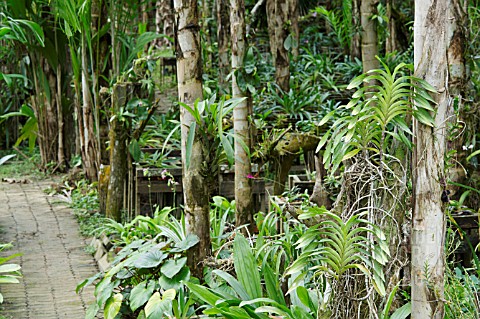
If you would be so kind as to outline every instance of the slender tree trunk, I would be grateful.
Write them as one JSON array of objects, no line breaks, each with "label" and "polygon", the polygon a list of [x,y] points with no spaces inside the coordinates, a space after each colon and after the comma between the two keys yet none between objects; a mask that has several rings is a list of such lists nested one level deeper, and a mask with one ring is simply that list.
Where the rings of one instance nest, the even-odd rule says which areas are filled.
[{"label": "slender tree trunk", "polygon": [[82,159],[86,176],[92,181],[96,181],[98,178],[98,170],[96,137],[94,130],[95,125],[94,118],[92,100],[90,92],[90,88],[88,78],[88,67],[87,46],[84,33],[82,35],[81,57],[82,69],[81,73],[82,87],[82,95],[83,103],[82,112],[83,126],[80,128],[84,130],[83,136],[84,138],[84,149],[85,158]]},{"label": "slender tree trunk", "polygon": [[[189,233],[196,234],[201,241],[189,251],[188,259],[190,268],[194,276],[202,277],[202,267],[201,262],[210,254],[211,248],[209,221],[209,205],[210,193],[204,176],[201,174],[205,156],[199,134],[195,134],[190,157],[190,166],[186,168],[186,148],[189,129],[195,121],[193,117],[185,108],[181,108],[180,114],[182,129],[181,136],[183,171],[183,187],[186,222]],[[174,4],[177,35],[176,43],[178,90],[180,101],[192,106],[197,99],[203,99],[202,78],[202,70],[199,17],[197,4],[197,0],[175,0]]]},{"label": "slender tree trunk", "polygon": [[290,25],[290,34],[292,37],[292,46],[291,50],[294,61],[298,58],[299,54],[299,0],[288,0],[288,9]]},{"label": "slender tree trunk", "polygon": [[249,102],[244,93],[237,83],[236,71],[241,71],[243,67],[243,60],[246,50],[245,0],[230,0],[231,12],[231,28],[232,50],[232,70],[234,74],[232,78],[232,94],[234,98],[245,98],[244,100],[235,107],[233,111],[234,121],[235,145],[235,192],[236,214],[236,227],[248,224],[251,230],[253,223],[252,181],[248,176],[251,172],[251,164],[249,155],[240,140],[242,140],[247,147],[250,147],[250,133],[249,116],[251,113],[249,106]]},{"label": "slender tree trunk", "polygon": [[[125,122],[118,121],[118,116],[111,122],[110,133],[110,173],[107,193],[106,210],[106,216],[120,222],[122,215],[121,216],[124,200],[125,184],[127,172],[127,147],[128,129]],[[113,86],[112,101],[112,106],[114,113],[118,113],[122,107],[126,105],[130,89],[126,83],[118,83]]]},{"label": "slender tree trunk", "polygon": [[376,25],[375,21],[371,19],[372,15],[376,13],[376,7],[378,3],[378,0],[361,0],[360,10],[361,18],[361,25],[363,30],[362,35],[362,40],[361,44],[362,48],[362,57],[363,71],[364,73],[379,67],[379,63],[375,56],[378,55],[378,45]]},{"label": "slender tree trunk", "polygon": [[266,0],[266,11],[268,28],[269,42],[270,46],[270,50],[272,57],[273,63],[275,66],[276,56],[276,45],[275,38],[276,22],[275,18],[276,12],[276,8],[275,4],[276,0]]},{"label": "slender tree trunk", "polygon": [[361,59],[362,55],[361,54],[361,38],[360,29],[361,25],[360,6],[360,0],[352,0],[352,25],[353,33],[350,48],[350,55],[352,59],[356,58]]},{"label": "slender tree trunk", "polygon": [[[156,3],[156,33],[162,33],[171,38],[175,37],[174,36],[174,24],[173,9],[171,5],[171,0],[157,0]],[[164,46],[169,48],[172,46],[172,42],[166,38],[161,38],[163,39],[158,39],[160,46]]]},{"label": "slender tree trunk", "polygon": [[387,0],[386,4],[386,8],[388,20],[388,34],[389,34],[386,39],[385,48],[386,53],[390,53],[395,51],[396,49],[397,51],[396,44],[396,20],[393,16],[393,10],[394,0]]},{"label": "slender tree trunk", "polygon": [[436,88],[438,93],[433,95],[437,104],[435,115],[435,127],[433,128],[424,125],[414,120],[415,146],[413,158],[413,192],[414,204],[411,246],[412,252],[412,319],[444,318],[444,281],[445,259],[444,253],[445,235],[445,208],[442,202],[442,194],[445,190],[447,178],[444,171],[444,160],[446,152],[447,136],[447,123],[452,112],[450,102],[448,82],[451,75],[448,70],[450,57],[450,53],[455,51],[456,42],[455,31],[458,18],[452,9],[461,2],[457,0],[415,0],[414,62],[415,68],[415,75],[424,79]]},{"label": "slender tree trunk", "polygon": [[288,35],[288,21],[290,17],[289,10],[289,6],[287,0],[267,0],[266,4],[269,35],[270,41],[270,47],[275,67],[275,77],[277,85],[285,92],[289,92],[290,66],[290,61],[288,53],[284,45]]},{"label": "slender tree trunk", "polygon": [[288,35],[288,31],[287,24],[289,16],[288,7],[288,3],[284,0],[276,0],[275,3],[276,8],[275,10],[276,14],[275,18],[276,22],[275,39],[276,56],[275,65],[275,77],[277,85],[285,92],[288,92],[290,88],[289,82],[290,78],[290,61],[288,52],[285,48],[284,44],[286,39]]},{"label": "slender tree trunk", "polygon": [[217,34],[218,50],[219,86],[224,90],[228,91],[226,78],[228,74],[230,64],[229,59],[228,51],[229,47],[230,29],[230,17],[229,19],[230,4],[228,0],[217,0]]}]

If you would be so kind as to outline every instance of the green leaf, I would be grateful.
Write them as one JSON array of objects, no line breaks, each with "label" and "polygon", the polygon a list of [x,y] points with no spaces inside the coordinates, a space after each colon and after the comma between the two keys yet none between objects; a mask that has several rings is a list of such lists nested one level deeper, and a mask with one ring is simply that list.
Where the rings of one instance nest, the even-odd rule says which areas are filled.
[{"label": "green leaf", "polygon": [[147,281],[144,281],[137,285],[131,290],[129,299],[130,301],[130,308],[134,311],[136,310],[147,302],[150,298],[154,291],[156,285],[154,281],[149,281],[147,284]]},{"label": "green leaf", "polygon": [[196,129],[196,123],[194,122],[192,122],[189,128],[187,139],[186,147],[185,152],[186,150],[186,169],[188,170],[190,166],[190,164],[192,153],[193,145],[195,137]]},{"label": "green leaf", "polygon": [[155,250],[153,251],[148,251],[141,254],[134,262],[134,266],[137,268],[152,268],[156,267],[161,264],[161,262],[168,256],[159,250]]},{"label": "green leaf", "polygon": [[16,264],[3,264],[5,265],[0,265],[0,273],[13,272],[17,271],[21,269],[20,265]]},{"label": "green leaf", "polygon": [[262,271],[264,275],[264,279],[268,297],[283,305],[287,305],[286,304],[283,292],[280,286],[280,281],[278,277],[271,268],[268,264],[263,264]]},{"label": "green leaf", "polygon": [[186,251],[190,248],[194,246],[199,242],[199,238],[194,234],[188,234],[186,238],[183,240],[177,243],[176,242],[174,246],[171,250],[171,252],[181,252]]},{"label": "green leaf", "polygon": [[87,310],[86,313],[85,319],[95,319],[97,314],[100,309],[100,307],[96,304],[98,303],[94,303],[90,305]]},{"label": "green leaf", "polygon": [[132,139],[129,146],[129,151],[131,155],[135,162],[139,162],[142,152],[139,145],[138,141],[136,139]]},{"label": "green leaf", "polygon": [[211,290],[203,286],[188,282],[183,283],[188,287],[190,291],[200,299],[211,306],[215,306],[217,302],[217,301],[221,299],[218,295],[214,294]]},{"label": "green leaf", "polygon": [[105,306],[104,315],[105,319],[113,319],[116,317],[120,310],[123,299],[123,295],[121,293],[117,293],[111,297],[107,300]]},{"label": "green leaf", "polygon": [[[477,150],[475,151],[466,158],[467,161],[469,161],[475,156],[479,154],[480,154],[480,150]],[[0,166],[1,164],[1,159],[0,161]]]},{"label": "green leaf", "polygon": [[180,270],[181,271],[171,278],[169,278],[166,276],[162,274],[159,280],[159,283],[163,290],[164,289],[180,289],[182,281],[186,281],[190,280],[190,271],[188,267],[184,267]]},{"label": "green leaf", "polygon": [[234,150],[229,140],[225,135],[221,134],[220,137],[225,154],[230,165],[233,165],[235,157],[234,154]]},{"label": "green leaf", "polygon": [[185,265],[187,261],[187,257],[181,257],[183,258],[175,259],[170,259],[165,262],[163,266],[162,264],[161,270],[162,274],[169,278],[171,278],[180,272],[180,271]]},{"label": "green leaf", "polygon": [[261,282],[256,260],[251,248],[248,242],[242,234],[238,233],[235,238],[233,245],[234,261],[234,267],[239,281],[245,289],[250,298],[260,298],[262,294]]},{"label": "green leaf", "polygon": [[217,275],[226,281],[237,295],[243,300],[249,300],[250,298],[243,286],[240,283],[240,282],[231,275],[221,270],[214,270],[213,273]]},{"label": "green leaf", "polygon": [[409,301],[408,303],[399,308],[391,315],[390,319],[406,319],[411,313],[411,304]]},{"label": "green leaf", "polygon": [[11,275],[0,275],[0,283],[3,284],[8,283],[17,284],[19,283],[19,279],[18,281],[17,276]]},{"label": "green leaf", "polygon": [[151,319],[163,318],[164,309],[163,308],[162,300],[160,296],[160,294],[157,290],[150,298],[147,303],[145,307],[145,314],[147,318],[148,319],[153,318]]}]

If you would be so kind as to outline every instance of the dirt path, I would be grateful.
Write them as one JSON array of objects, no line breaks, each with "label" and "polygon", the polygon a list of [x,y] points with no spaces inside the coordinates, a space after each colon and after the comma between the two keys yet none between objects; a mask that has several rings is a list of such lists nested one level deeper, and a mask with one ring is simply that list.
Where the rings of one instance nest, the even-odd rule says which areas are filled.
[{"label": "dirt path", "polygon": [[16,319],[79,319],[84,318],[86,309],[93,300],[93,286],[88,287],[83,293],[76,295],[75,290],[77,283],[97,272],[97,268],[91,255],[84,251],[85,243],[84,239],[80,236],[77,223],[70,209],[53,198],[46,195],[41,191],[49,186],[49,182],[42,181],[25,184],[16,184],[0,183],[0,242],[11,242],[14,246],[7,254],[19,252],[24,254],[11,261],[22,265],[23,277],[20,284],[1,285],[0,289],[5,299],[4,304],[0,306],[0,315]]}]

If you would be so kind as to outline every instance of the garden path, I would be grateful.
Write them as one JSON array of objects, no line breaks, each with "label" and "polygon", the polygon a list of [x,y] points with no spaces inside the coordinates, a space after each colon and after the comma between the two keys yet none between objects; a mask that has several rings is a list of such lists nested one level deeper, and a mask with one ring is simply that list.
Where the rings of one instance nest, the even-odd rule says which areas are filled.
[{"label": "garden path", "polygon": [[85,317],[85,311],[89,304],[93,302],[93,286],[89,286],[81,293],[77,295],[75,289],[78,283],[94,274],[98,271],[93,257],[84,250],[85,241],[80,234],[76,220],[70,209],[42,191],[50,185],[51,181],[36,181],[25,184],[19,183],[8,184],[0,182],[0,242],[12,242],[14,247],[3,255],[19,252],[24,255],[15,258],[10,262],[21,264],[23,276],[20,280],[20,284],[5,284],[0,286],[0,290],[4,296],[4,304],[0,305],[0,314],[13,319],[80,319]]}]

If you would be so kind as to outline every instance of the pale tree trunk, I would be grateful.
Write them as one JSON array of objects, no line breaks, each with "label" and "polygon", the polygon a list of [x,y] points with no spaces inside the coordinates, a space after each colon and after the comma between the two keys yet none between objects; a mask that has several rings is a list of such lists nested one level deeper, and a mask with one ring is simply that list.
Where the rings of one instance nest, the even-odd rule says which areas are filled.
[{"label": "pale tree trunk", "polygon": [[375,21],[371,19],[372,15],[376,13],[376,7],[378,3],[378,0],[361,0],[360,11],[361,16],[362,36],[361,46],[362,48],[362,57],[363,71],[364,73],[379,67],[379,63],[375,56],[378,55],[378,46],[376,25]]},{"label": "pale tree trunk", "polygon": [[[445,208],[442,202],[442,194],[445,190],[447,177],[444,172],[444,161],[448,139],[447,125],[452,113],[451,100],[448,81],[453,72],[448,70],[451,56],[457,50],[455,33],[458,17],[453,8],[460,4],[460,0],[415,0],[414,55],[415,75],[424,79],[436,88],[438,93],[433,95],[436,102],[435,128],[428,127],[414,120],[415,146],[413,158],[413,183],[414,197],[412,236],[411,242],[412,258],[412,319],[444,318],[444,281],[445,259],[444,253],[445,235]],[[452,71],[456,66],[450,65]]]},{"label": "pale tree trunk", "polygon": [[[249,224],[249,229],[252,229],[253,223],[252,181],[248,176],[251,172],[251,162],[246,150],[240,141],[243,141],[246,147],[250,147],[251,140],[250,135],[249,114],[250,116],[249,100],[245,99],[233,109],[234,122],[235,146],[235,192],[236,214],[236,227]],[[235,73],[237,71],[241,71],[246,50],[245,0],[230,0],[231,12],[231,28],[232,50],[232,70],[234,74],[232,78],[232,94],[234,98],[245,98],[245,94],[238,85]]]},{"label": "pale tree trunk", "polygon": [[[195,121],[193,117],[185,108],[181,108],[180,116],[181,120],[181,136],[183,171],[182,171],[185,213],[188,232],[196,234],[201,241],[189,251],[188,260],[190,268],[194,276],[202,277],[202,267],[201,262],[210,254],[211,248],[209,224],[209,205],[210,193],[205,177],[201,174],[205,156],[199,134],[196,134],[193,142],[189,168],[186,167],[186,146],[189,128]],[[175,0],[174,5],[177,28],[177,45],[176,49],[177,59],[177,72],[179,100],[193,107],[194,100],[203,99],[201,50],[198,8],[196,0]]]},{"label": "pale tree trunk", "polygon": [[229,6],[230,4],[228,0],[216,0],[217,8],[217,31],[218,53],[219,85],[223,90],[228,90],[226,80],[230,66],[228,53],[230,32]]}]

